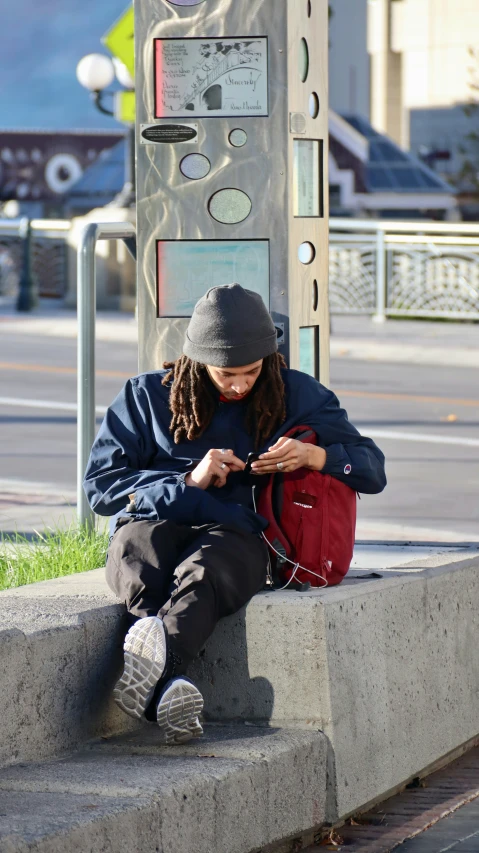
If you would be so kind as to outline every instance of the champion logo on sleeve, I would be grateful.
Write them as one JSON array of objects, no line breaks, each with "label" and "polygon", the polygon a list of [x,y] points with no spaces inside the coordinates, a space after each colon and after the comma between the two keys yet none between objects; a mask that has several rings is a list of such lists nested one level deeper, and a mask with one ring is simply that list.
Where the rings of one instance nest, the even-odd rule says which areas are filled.
[{"label": "champion logo on sleeve", "polygon": [[350,474],[352,469],[350,464],[349,463],[345,465],[344,470],[344,474]]}]

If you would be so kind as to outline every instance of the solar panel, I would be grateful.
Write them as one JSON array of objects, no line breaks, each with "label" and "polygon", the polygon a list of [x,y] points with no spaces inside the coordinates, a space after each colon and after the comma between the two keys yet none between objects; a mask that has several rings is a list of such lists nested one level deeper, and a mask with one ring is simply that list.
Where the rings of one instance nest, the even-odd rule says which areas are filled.
[{"label": "solar panel", "polygon": [[411,189],[416,189],[422,187],[420,171],[421,170],[412,168],[391,168],[391,172],[393,177],[393,180],[397,187],[404,191]]},{"label": "solar panel", "polygon": [[368,189],[375,191],[393,188],[392,177],[391,179],[390,170],[382,167],[372,166],[366,167],[366,177]]},{"label": "solar panel", "polygon": [[389,163],[396,162],[408,162],[409,158],[407,154],[399,149],[399,147],[388,141],[375,139],[370,142],[370,160],[381,160]]},{"label": "solar panel", "polygon": [[415,192],[427,189],[443,192],[453,191],[451,187],[424,164],[383,135],[378,133],[362,116],[350,115],[344,115],[343,118],[369,141],[369,159],[365,169],[366,182],[369,191]]}]

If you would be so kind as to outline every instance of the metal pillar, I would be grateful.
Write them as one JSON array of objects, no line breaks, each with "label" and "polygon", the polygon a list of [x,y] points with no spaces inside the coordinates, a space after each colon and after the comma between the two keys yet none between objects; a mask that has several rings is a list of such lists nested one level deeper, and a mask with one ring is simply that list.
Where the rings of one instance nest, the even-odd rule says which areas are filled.
[{"label": "metal pillar", "polygon": [[385,309],[386,305],[386,264],[385,241],[385,235],[384,231],[381,227],[377,232],[376,237],[376,311],[372,318],[374,322],[383,323],[386,319]]},{"label": "metal pillar", "polygon": [[328,102],[327,98],[328,0],[255,0],[254,4],[235,0],[135,0],[135,33],[137,126],[137,226],[139,243],[138,288],[140,371],[154,369],[180,354],[186,326],[194,303],[209,287],[234,281],[260,292],[278,328],[281,351],[292,365],[329,379],[328,238]]},{"label": "metal pillar", "polygon": [[89,505],[82,487],[83,479],[95,435],[95,326],[96,304],[95,255],[96,244],[98,240],[122,239],[133,257],[136,257],[135,226],[128,222],[102,223],[88,223],[81,232],[78,246],[77,267],[77,305],[78,327],[77,362],[77,516],[79,524],[94,528],[94,514]]}]

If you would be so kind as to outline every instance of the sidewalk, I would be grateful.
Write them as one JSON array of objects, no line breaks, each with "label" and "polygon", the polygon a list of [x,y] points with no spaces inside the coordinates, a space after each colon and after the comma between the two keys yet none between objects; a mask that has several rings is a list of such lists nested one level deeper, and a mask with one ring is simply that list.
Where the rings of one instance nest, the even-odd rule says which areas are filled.
[{"label": "sidewalk", "polygon": [[327,842],[307,848],[303,853],[321,853],[325,849],[334,849],[340,853],[387,853],[396,849],[398,853],[445,853],[450,850],[459,853],[479,853],[479,747],[475,746],[450,764],[422,780],[417,777],[400,793],[351,820],[330,835],[331,846]]},{"label": "sidewalk", "polygon": [[[77,338],[78,325],[76,311],[62,307],[61,300],[41,300],[39,308],[30,313],[18,313],[15,309],[13,301],[5,297],[0,297],[0,334],[35,335],[51,337]],[[129,343],[136,343],[138,339],[137,322],[133,315],[119,312],[105,312],[97,312],[96,325],[96,340],[101,341],[113,341]]]},{"label": "sidewalk", "polygon": [[346,315],[332,316],[331,357],[335,358],[439,366],[479,367],[479,325],[474,323],[409,320],[387,320],[383,323],[376,323],[370,317]]},{"label": "sidewalk", "polygon": [[[368,315],[334,315],[331,321],[331,358],[445,366],[479,367],[479,325],[474,323],[401,320],[389,320],[381,324],[375,323]],[[64,309],[58,300],[41,300],[40,307],[30,314],[19,314],[15,309],[12,298],[0,297],[0,334],[23,334],[77,338],[77,320],[75,311]],[[137,321],[132,315],[115,312],[102,312],[97,313],[96,338],[100,341],[117,341],[133,343],[137,341]]]}]

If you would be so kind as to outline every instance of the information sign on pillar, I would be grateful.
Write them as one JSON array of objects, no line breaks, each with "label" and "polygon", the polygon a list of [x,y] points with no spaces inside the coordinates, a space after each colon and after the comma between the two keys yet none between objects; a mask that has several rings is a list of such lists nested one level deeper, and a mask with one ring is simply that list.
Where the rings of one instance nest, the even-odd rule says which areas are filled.
[{"label": "information sign on pillar", "polygon": [[328,143],[327,73],[328,59],[328,0],[255,0],[255,4],[229,0],[135,0],[135,30],[137,130],[138,300],[141,370],[154,369],[180,354],[185,329],[195,301],[210,287],[234,281],[261,294],[277,325],[280,348],[290,364],[328,382],[329,360],[327,147]]}]

